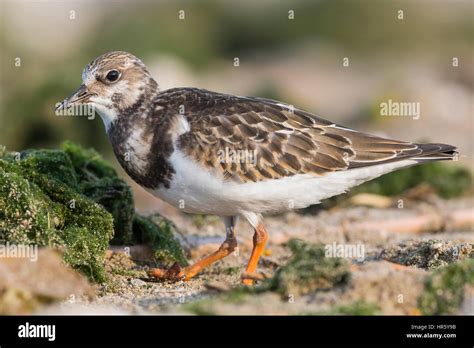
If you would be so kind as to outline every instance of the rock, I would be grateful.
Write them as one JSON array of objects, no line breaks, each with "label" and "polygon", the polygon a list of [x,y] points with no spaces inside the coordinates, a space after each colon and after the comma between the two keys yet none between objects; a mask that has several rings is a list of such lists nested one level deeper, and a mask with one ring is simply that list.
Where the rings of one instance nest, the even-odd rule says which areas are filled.
[{"label": "rock", "polygon": [[109,276],[110,281],[110,276],[115,275],[133,276],[137,277],[139,272],[137,269],[137,264],[133,261],[128,253],[121,251],[111,252],[108,251],[107,255],[105,268]]},{"label": "rock", "polygon": [[65,299],[74,299],[80,296],[91,296],[95,293],[95,289],[90,285],[86,278],[65,264],[62,260],[61,253],[55,250],[44,248],[38,249],[37,261],[32,261],[28,258],[12,257],[0,259],[0,314],[14,314],[29,313],[43,303],[48,303]]},{"label": "rock", "polygon": [[72,266],[82,271],[97,282],[105,280],[104,267],[104,253],[113,234],[113,218],[102,206],[89,199],[78,190],[78,178],[71,162],[67,154],[60,150],[29,150],[23,152],[19,158],[15,157],[11,154],[7,154],[0,158],[0,240],[13,244],[33,244],[41,246],[53,246],[63,248],[64,252],[64,260]]},{"label": "rock", "polygon": [[106,252],[110,255],[106,256],[108,257],[112,256],[115,253],[123,252],[129,255],[129,258],[135,262],[143,264],[153,264],[156,260],[153,249],[150,245],[144,244],[138,244],[134,245],[126,246],[122,245],[120,246],[114,245],[110,246],[109,250]]},{"label": "rock", "polygon": [[147,283],[144,281],[140,279],[131,279],[130,282],[133,286],[137,287],[141,287],[146,285]]},{"label": "rock", "polygon": [[133,232],[132,227],[134,215],[134,202],[131,189],[123,179],[119,178],[115,169],[108,163],[93,149],[85,149],[69,141],[64,143],[60,146],[64,152],[69,158],[78,180],[77,190],[88,197],[88,198],[104,207],[108,212],[112,214],[114,223],[114,235],[111,241],[114,244],[131,244]]},{"label": "rock", "polygon": [[474,257],[474,249],[472,244],[466,243],[455,244],[453,241],[428,240],[420,241],[406,241],[394,247],[384,249],[381,253],[379,258],[407,266],[414,266],[425,269],[434,269],[458,261]]},{"label": "rock", "polygon": [[377,261],[367,263],[353,268],[350,282],[343,292],[338,298],[338,303],[346,303],[350,304],[357,303],[375,304],[379,307],[381,312],[385,314],[397,315],[404,314],[413,314],[418,311],[418,299],[424,290],[424,285],[427,274],[424,270],[402,266],[385,261]]}]

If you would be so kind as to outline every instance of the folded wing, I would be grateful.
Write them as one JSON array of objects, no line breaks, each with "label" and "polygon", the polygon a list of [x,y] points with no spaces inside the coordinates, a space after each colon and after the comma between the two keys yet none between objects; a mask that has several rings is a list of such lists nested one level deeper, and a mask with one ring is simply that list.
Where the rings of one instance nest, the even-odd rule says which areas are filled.
[{"label": "folded wing", "polygon": [[[209,168],[217,168],[226,179],[242,182],[255,182],[267,179],[277,179],[298,174],[311,174],[317,176],[322,176],[335,171],[347,170],[411,158],[422,160],[452,158],[455,154],[455,146],[440,144],[419,144],[383,138],[359,132],[343,127],[291,106],[267,99],[229,96],[201,90],[193,90],[194,95],[184,99],[195,102],[192,116],[187,116],[191,131],[180,136],[179,146],[185,153]],[[195,104],[198,100],[200,107]]]}]

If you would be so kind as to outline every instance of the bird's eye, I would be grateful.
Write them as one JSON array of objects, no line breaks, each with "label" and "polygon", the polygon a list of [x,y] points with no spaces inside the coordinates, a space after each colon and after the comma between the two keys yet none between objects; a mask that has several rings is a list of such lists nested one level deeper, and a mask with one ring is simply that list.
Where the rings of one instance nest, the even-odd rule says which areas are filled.
[{"label": "bird's eye", "polygon": [[107,73],[106,78],[108,81],[113,82],[117,80],[120,76],[120,75],[119,71],[115,70],[112,70]]}]

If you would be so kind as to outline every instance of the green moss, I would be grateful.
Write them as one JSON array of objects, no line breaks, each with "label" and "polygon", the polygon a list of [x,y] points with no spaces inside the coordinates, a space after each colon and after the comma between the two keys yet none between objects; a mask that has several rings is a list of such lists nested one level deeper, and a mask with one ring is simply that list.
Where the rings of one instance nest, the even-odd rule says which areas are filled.
[{"label": "green moss", "polygon": [[71,162],[67,154],[60,150],[50,150],[43,149],[39,150],[29,150],[21,152],[21,160],[17,161],[20,166],[27,170],[36,171],[49,177],[60,181],[69,187],[76,188],[78,182],[77,177]]},{"label": "green moss", "polygon": [[154,254],[157,261],[167,264],[178,262],[181,266],[188,265],[182,249],[179,243],[175,238],[176,228],[170,221],[160,216],[143,217],[136,214],[133,223],[134,235],[135,241],[139,243],[146,243],[151,244],[154,250]]},{"label": "green moss", "polygon": [[59,228],[65,223],[65,219],[61,205],[54,202],[34,183],[29,181],[21,175],[19,169],[0,159],[0,241],[16,244],[31,244],[32,242],[44,245],[55,242],[56,236],[53,232],[55,228]]},{"label": "green moss", "polygon": [[[112,216],[103,208],[68,186],[62,181],[52,176],[54,170],[32,160],[35,155],[32,151],[25,159],[29,162],[23,165],[22,160],[9,161],[0,158],[0,240],[14,244],[32,244],[52,246],[64,249],[64,259],[71,265],[81,270],[92,279],[96,281],[101,281],[105,280],[104,265],[104,253],[113,234],[113,223]],[[40,157],[47,157],[47,152],[40,152]],[[52,152],[53,159],[58,158],[57,153]],[[58,164],[54,159],[50,163]]]},{"label": "green moss", "polygon": [[213,309],[213,301],[212,301],[208,299],[203,299],[205,300],[199,300],[185,305],[185,310],[186,310],[191,313],[198,315],[210,316],[211,315],[216,315],[216,313]]},{"label": "green moss", "polygon": [[[107,237],[104,238],[100,231],[84,227],[76,227],[74,226],[67,229],[64,234],[64,241],[65,245],[64,260],[73,267],[90,276],[91,280],[98,282],[102,282],[106,280],[106,276],[104,268],[105,259],[104,258],[105,252],[108,246],[108,240],[111,236],[111,234]],[[112,220],[107,224],[111,227]]]},{"label": "green moss", "polygon": [[380,314],[380,308],[375,304],[369,303],[362,301],[357,301],[354,303],[349,305],[336,307],[332,312],[332,314],[355,315],[375,315]]},{"label": "green moss", "polygon": [[103,206],[114,218],[114,227],[115,235],[111,242],[113,244],[129,245],[132,241],[133,229],[133,219],[135,214],[133,196],[130,187],[121,179],[117,177],[107,177],[91,181],[84,181],[79,186],[80,191],[89,198]]},{"label": "green moss", "polygon": [[377,315],[381,313],[380,307],[372,303],[368,303],[364,301],[357,301],[347,305],[335,306],[326,311],[324,311],[313,313],[302,313],[305,315]]},{"label": "green moss", "polygon": [[109,164],[93,149],[85,149],[78,145],[70,141],[66,141],[61,144],[61,149],[68,155],[80,181],[85,181],[103,178],[106,177],[117,177],[117,174],[114,168]]},{"label": "green moss", "polygon": [[85,149],[69,141],[64,143],[60,146],[69,158],[78,179],[78,191],[82,193],[94,201],[100,204],[109,212],[113,215],[114,221],[114,229],[115,233],[111,243],[114,244],[130,244],[132,240],[134,211],[134,204],[132,192],[130,188],[125,181],[119,178],[114,168],[109,164],[93,149]]},{"label": "green moss", "polygon": [[267,290],[265,287],[255,287],[241,286],[235,288],[230,291],[225,293],[222,297],[223,302],[238,304],[243,303],[250,297],[249,296],[261,294]]},{"label": "green moss", "polygon": [[349,265],[346,260],[339,258],[331,258],[325,257],[325,252],[323,246],[306,243],[300,240],[293,239],[288,242],[288,246],[291,250],[293,255],[286,265],[277,270],[273,278],[267,281],[270,289],[285,295],[296,294],[302,294],[320,290],[328,289],[334,286],[345,283],[349,277]]},{"label": "green moss", "polygon": [[451,264],[437,270],[428,278],[423,295],[419,299],[419,307],[422,313],[426,315],[431,315],[454,314],[458,311],[463,299],[464,289],[465,285],[474,285],[474,259],[469,259],[460,262]]},{"label": "green moss", "polygon": [[174,239],[174,227],[169,221],[157,216],[150,218],[139,217],[134,211],[134,204],[131,189],[123,180],[118,177],[116,171],[93,150],[83,148],[70,142],[62,144],[61,150],[26,150],[19,155],[6,152],[2,146],[0,160],[0,242],[8,242],[18,244],[33,244],[58,247],[64,250],[64,260],[73,267],[82,271],[93,280],[100,282],[105,280],[104,258],[105,252],[115,232],[113,242],[127,245],[133,242],[147,242],[152,244],[157,260],[164,263],[178,262],[186,266],[186,259],[178,241]]}]

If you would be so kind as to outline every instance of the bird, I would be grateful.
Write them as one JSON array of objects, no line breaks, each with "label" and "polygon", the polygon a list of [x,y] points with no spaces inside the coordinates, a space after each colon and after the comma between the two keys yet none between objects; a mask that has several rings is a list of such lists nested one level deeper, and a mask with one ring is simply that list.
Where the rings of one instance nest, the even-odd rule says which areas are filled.
[{"label": "bird", "polygon": [[438,143],[418,143],[391,139],[361,132],[345,127],[285,103],[264,98],[236,96],[197,88],[183,87],[162,90],[143,62],[133,54],[121,51],[112,51],[95,58],[83,69],[82,82],[77,91],[56,105],[56,112],[78,105],[91,105],[102,119],[115,156],[128,175],[138,184],[153,195],[187,213],[217,215],[224,221],[225,240],[215,252],[187,267],[176,264],[168,269],[152,268],[149,273],[152,277],[170,280],[189,280],[205,268],[237,250],[236,223],[238,217],[246,220],[253,229],[253,248],[242,281],[246,285],[252,285],[257,266],[269,237],[262,215],[303,208],[319,203],[323,200],[346,192],[353,187],[393,171],[436,160],[452,160],[458,157],[456,146]]}]

